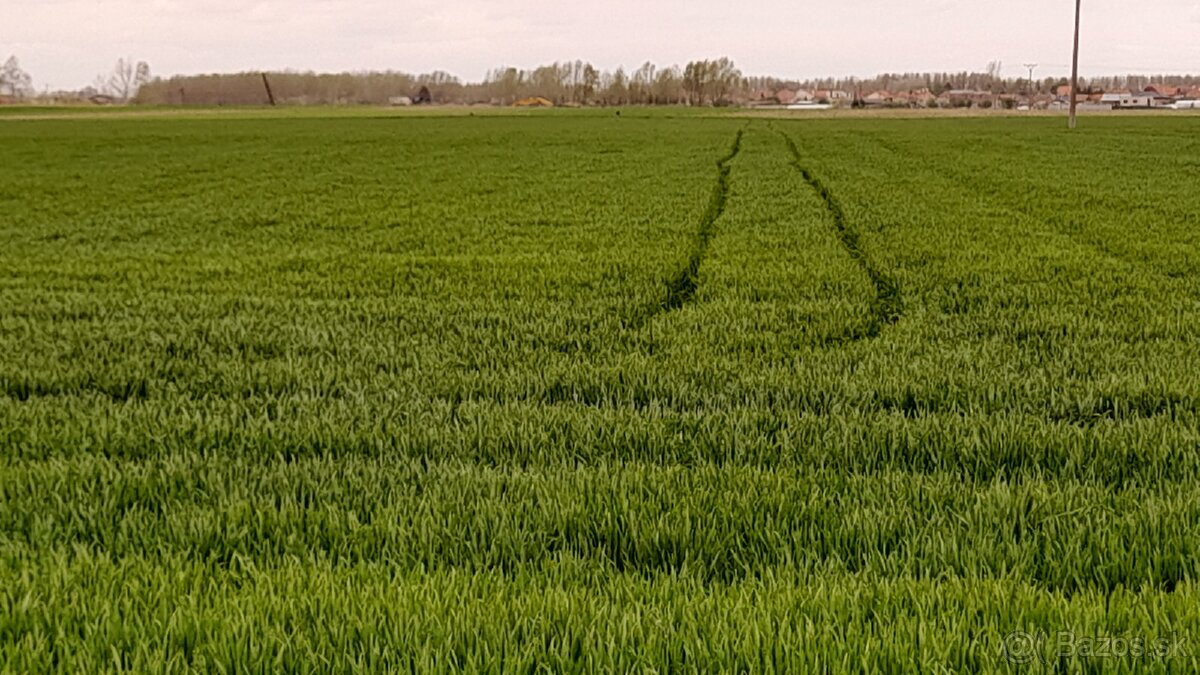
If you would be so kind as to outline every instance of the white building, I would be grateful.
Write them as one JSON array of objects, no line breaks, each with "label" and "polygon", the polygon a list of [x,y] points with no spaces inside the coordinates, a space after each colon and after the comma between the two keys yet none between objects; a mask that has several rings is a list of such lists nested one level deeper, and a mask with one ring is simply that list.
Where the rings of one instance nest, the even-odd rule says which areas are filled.
[{"label": "white building", "polygon": [[1117,107],[1122,108],[1149,108],[1162,107],[1171,103],[1171,99],[1156,92],[1150,91],[1143,91],[1143,92],[1123,94],[1118,102]]}]

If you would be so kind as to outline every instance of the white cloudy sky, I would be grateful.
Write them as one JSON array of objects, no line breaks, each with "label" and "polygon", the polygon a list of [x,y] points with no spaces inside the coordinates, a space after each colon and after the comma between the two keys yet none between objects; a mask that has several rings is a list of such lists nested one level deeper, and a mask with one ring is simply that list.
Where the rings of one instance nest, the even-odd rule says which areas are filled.
[{"label": "white cloudy sky", "polygon": [[[530,67],[551,61],[582,58],[602,67],[635,67],[647,59],[664,66],[695,58],[728,55],[747,73],[799,77],[823,75],[868,75],[883,71],[982,69],[989,60],[1002,60],[1008,75],[1024,74],[1021,62],[1040,62],[1039,76],[1068,72],[1073,1],[1067,0],[587,0],[576,2],[557,0],[0,0],[0,59],[16,53],[39,87],[73,88],[88,84],[121,56],[148,61],[156,74],[188,73],[287,68],[322,70],[393,69],[414,72],[443,69],[473,81],[500,64]],[[1200,0],[1084,0],[1084,74],[1124,72],[1200,72]]]}]

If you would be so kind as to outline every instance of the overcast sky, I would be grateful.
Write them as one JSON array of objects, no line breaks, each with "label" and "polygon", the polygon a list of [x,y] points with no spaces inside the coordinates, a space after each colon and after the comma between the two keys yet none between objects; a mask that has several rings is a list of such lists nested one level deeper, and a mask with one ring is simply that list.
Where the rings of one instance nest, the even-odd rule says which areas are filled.
[{"label": "overcast sky", "polygon": [[[39,88],[77,88],[90,83],[122,56],[148,61],[156,75],[288,68],[323,71],[391,69],[417,73],[441,68],[472,82],[497,65],[531,66],[579,57],[607,69],[622,65],[632,69],[648,59],[662,66],[721,55],[730,56],[745,73],[797,78],[825,75],[870,75],[885,71],[982,70],[988,61],[1002,60],[1006,75],[1024,75],[1023,62],[1040,62],[1039,77],[1069,73],[1072,2],[1068,0],[611,0],[574,2],[559,0],[0,0],[0,59],[16,54]],[[1084,0],[1083,74],[1200,72],[1200,0]]]}]

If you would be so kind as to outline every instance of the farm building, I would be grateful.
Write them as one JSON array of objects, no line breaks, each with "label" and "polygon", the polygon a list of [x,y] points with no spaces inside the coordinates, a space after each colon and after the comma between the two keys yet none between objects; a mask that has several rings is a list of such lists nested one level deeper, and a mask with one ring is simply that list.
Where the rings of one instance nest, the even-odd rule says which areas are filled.
[{"label": "farm building", "polygon": [[938,104],[944,107],[950,107],[974,105],[986,100],[990,102],[992,98],[991,94],[987,92],[968,89],[952,89],[938,96],[936,100]]},{"label": "farm building", "polygon": [[1117,105],[1118,108],[1126,109],[1135,108],[1150,108],[1163,107],[1168,105],[1172,102],[1171,98],[1160,93],[1148,90],[1142,92],[1129,94],[1122,96]]},{"label": "farm building", "polygon": [[1183,88],[1171,85],[1159,84],[1150,84],[1145,87],[1145,91],[1148,92],[1157,94],[1167,98],[1173,98],[1179,96],[1184,92]]},{"label": "farm building", "polygon": [[814,92],[814,100],[821,101],[835,102],[844,101],[849,101],[851,97],[849,93],[843,90],[818,90]]},{"label": "farm building", "polygon": [[895,95],[885,90],[878,90],[870,93],[863,97],[864,104],[873,105],[884,105],[893,103],[895,99]]}]

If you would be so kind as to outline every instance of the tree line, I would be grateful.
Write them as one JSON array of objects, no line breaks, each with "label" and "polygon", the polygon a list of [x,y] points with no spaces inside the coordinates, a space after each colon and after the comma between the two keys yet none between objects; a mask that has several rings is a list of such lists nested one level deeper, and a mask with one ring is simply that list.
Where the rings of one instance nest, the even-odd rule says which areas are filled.
[{"label": "tree line", "polygon": [[142,86],[136,98],[136,103],[153,104],[251,105],[267,103],[271,95],[282,104],[386,104],[401,97],[413,98],[422,89],[427,89],[433,102],[446,103],[510,105],[522,99],[539,97],[560,105],[718,105],[732,103],[746,80],[729,58],[689,62],[685,67],[658,67],[648,62],[630,73],[621,68],[604,72],[581,60],[549,64],[532,69],[505,67],[490,70],[480,83],[466,83],[443,71],[418,75],[394,71],[327,74],[308,72],[254,72],[173,77],[151,81]]},{"label": "tree line", "polygon": [[[481,82],[466,82],[444,71],[416,75],[398,71],[331,73],[284,71],[162,77],[152,78],[148,63],[121,58],[111,72],[80,91],[41,95],[54,100],[106,97],[123,102],[152,105],[261,105],[273,101],[284,104],[384,104],[414,100],[420,92],[436,103],[509,105],[525,99],[543,98],[557,105],[723,105],[769,98],[782,89],[818,91],[840,90],[855,98],[877,91],[904,92],[927,90],[936,95],[955,89],[1029,95],[1051,92],[1067,78],[1002,78],[1000,62],[992,62],[983,70],[948,73],[885,73],[869,78],[822,78],[799,80],[765,76],[745,76],[730,58],[722,57],[663,67],[647,62],[634,70],[602,70],[583,60],[556,62],[530,69],[502,67],[489,70]],[[1084,79],[1083,89],[1139,89],[1152,82],[1183,86],[1200,86],[1200,76],[1127,76]],[[13,55],[0,68],[0,97],[19,100],[36,98],[31,79]]]},{"label": "tree line", "polygon": [[[1034,95],[1052,93],[1055,87],[1068,82],[1063,76],[1033,80],[1001,77],[999,63],[990,64],[985,70],[936,73],[885,73],[869,78],[818,78],[801,80],[764,76],[745,76],[731,59],[723,57],[663,67],[647,62],[634,70],[602,70],[583,60],[556,62],[530,69],[503,67],[491,69],[480,82],[465,82],[443,71],[418,75],[392,71],[328,74],[305,72],[265,73],[278,102],[293,104],[386,104],[400,97],[413,97],[424,87],[435,103],[510,105],[523,99],[542,98],[559,105],[726,105],[762,98],[780,90],[843,91],[853,98],[877,91],[903,92],[927,90],[936,95],[953,90],[969,90],[1001,94]],[[135,102],[150,104],[254,105],[268,102],[261,72],[219,75],[183,76],[151,81],[142,88]],[[1184,86],[1200,86],[1200,76],[1130,76],[1081,79],[1083,90],[1139,89],[1152,82]]]}]

